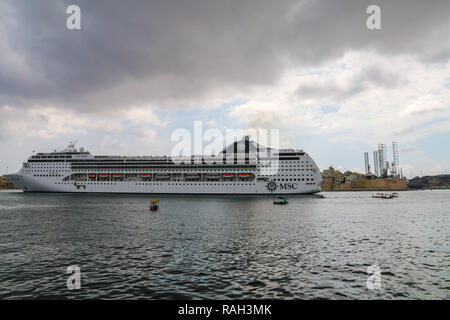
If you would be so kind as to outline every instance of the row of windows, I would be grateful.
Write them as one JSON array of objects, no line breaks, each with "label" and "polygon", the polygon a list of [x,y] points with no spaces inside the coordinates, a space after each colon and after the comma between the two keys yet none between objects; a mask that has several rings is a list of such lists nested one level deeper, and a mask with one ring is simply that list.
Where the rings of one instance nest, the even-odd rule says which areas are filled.
[{"label": "row of windows", "polygon": [[[145,172],[149,171],[157,173],[171,173],[175,174],[188,173],[194,173],[191,171],[180,170],[162,171],[154,171],[149,169],[145,171],[141,170],[131,171],[127,171],[124,173],[129,174],[134,173]],[[33,170],[31,171],[23,171],[26,173],[33,173],[34,176],[45,177],[56,177],[61,175],[57,173],[48,173],[48,170]],[[311,170],[300,170],[298,171],[294,171],[294,173],[284,174],[282,173],[286,171],[280,171],[276,176],[305,176],[314,175],[311,173],[305,173]],[[202,170],[201,174],[202,173],[222,173],[230,170]],[[65,172],[86,173],[90,173],[86,170],[59,170],[59,172]],[[256,173],[253,171],[243,169],[241,170],[233,170],[236,172],[245,172]],[[95,170],[98,172],[111,172],[111,170]],[[114,173],[121,170],[113,170],[112,173]],[[46,174],[40,173],[42,172],[46,172]],[[40,172],[37,175],[36,172]]]},{"label": "row of windows", "polygon": [[283,172],[290,171],[295,171],[293,172],[298,171],[314,171],[311,169],[282,169],[279,171],[285,171]]},{"label": "row of windows", "polygon": [[[285,182],[290,181],[305,181],[305,178],[299,179],[301,178],[295,179],[297,178],[293,178],[289,179],[273,179],[276,181],[283,181],[281,182],[287,181]],[[306,181],[310,181],[310,179],[308,178],[306,178]],[[311,181],[314,181],[313,177],[312,179],[311,177]]]},{"label": "row of windows", "polygon": [[[305,174],[285,174],[287,175],[282,174],[278,174],[277,177],[290,177],[301,176],[305,176]],[[306,176],[313,176],[313,174],[306,174]]]},{"label": "row of windows", "polygon": [[[300,168],[300,165],[282,165],[279,167],[285,168],[289,168],[293,167],[296,168],[296,167]],[[301,165],[302,169],[305,165]],[[312,165],[311,165],[308,167],[312,167],[314,166]],[[309,166],[307,164],[306,167],[307,167]]]},{"label": "row of windows", "polygon": [[32,176],[45,177],[61,177],[62,175],[55,174],[51,175],[47,174],[48,175],[42,174],[35,174]]},{"label": "row of windows", "polygon": [[[235,185],[256,185],[256,183],[242,182],[229,183],[217,182],[218,183],[212,182],[190,182],[192,183],[186,182],[179,183],[177,182],[168,182],[164,184],[167,185],[203,185],[201,186],[210,185],[230,186]],[[82,184],[91,185],[115,185],[118,183],[104,182],[87,182]],[[163,185],[163,183],[151,182],[147,182],[143,183],[134,183],[137,185]],[[60,185],[70,185],[74,183],[70,182],[55,182],[55,184]],[[304,181],[306,180],[304,179],[286,179],[286,181]],[[314,183],[307,182],[306,185],[313,185]],[[283,180],[277,179],[274,180],[277,181],[285,181],[283,178]],[[311,179],[312,182],[315,179]],[[308,181],[309,181],[309,179],[305,179]]]},{"label": "row of windows", "polygon": [[[174,162],[166,160],[126,160],[128,161],[120,160],[98,160],[94,161],[90,160],[72,160],[68,161],[62,160],[27,160],[31,164],[38,164],[43,165],[48,162],[48,165],[52,165],[60,163],[65,163],[75,165],[120,165],[153,165],[157,164],[170,165],[205,165],[238,164],[243,163],[247,164],[249,161],[256,164],[257,159],[238,158],[236,159],[225,159],[222,161],[215,161],[207,159],[207,160],[200,163],[192,162]],[[300,164],[300,161],[286,161],[285,159],[275,160],[274,159],[266,160],[259,159],[260,163],[279,163],[283,165],[288,163],[295,164]],[[309,164],[309,161],[301,161],[302,165],[303,163]]]},{"label": "row of windows", "polygon": [[[23,172],[27,173],[43,172],[47,172],[50,170],[27,170]],[[58,170],[58,172],[69,172],[73,170],[71,170]]]},{"label": "row of windows", "polygon": [[[116,185],[116,183],[108,183],[98,182],[94,183],[88,182],[87,183],[83,183],[83,185],[89,184],[96,185]],[[70,182],[55,182],[55,184],[60,185],[71,185],[74,183]]]},{"label": "row of windows", "polygon": [[[203,185],[201,186],[210,185],[230,186],[239,185],[255,185],[255,183],[210,183],[212,182],[204,183],[178,183],[174,182],[176,183],[167,183],[164,185]],[[105,182],[87,182],[80,185],[117,185],[117,183]],[[135,185],[158,185],[162,186],[163,184],[164,183],[159,183],[152,182],[148,183],[135,183]],[[74,183],[70,182],[55,182],[56,185],[71,185]]]},{"label": "row of windows", "polygon": [[[160,167],[169,168],[202,168],[209,167],[213,166],[218,168],[235,167],[239,166],[247,168],[250,167],[256,167],[258,163],[249,163],[240,162],[236,163],[218,163],[190,164],[154,163],[138,163],[140,164],[132,163],[74,163],[70,164],[72,168],[78,167],[82,168],[99,167],[154,167],[157,165]],[[294,164],[286,165],[288,164],[270,162],[268,163],[260,163],[260,166],[268,167],[272,166],[274,167],[276,166],[284,168],[293,168],[308,167],[312,168],[314,166],[311,164]],[[69,166],[69,163],[63,164],[33,164],[33,163],[29,166],[35,168],[60,167],[65,167]]]},{"label": "row of windows", "polygon": [[223,169],[227,168],[231,169],[248,168],[253,169],[251,168],[256,168],[256,165],[250,165],[240,164],[237,166],[231,166],[227,165],[219,166],[214,165],[198,166],[177,166],[173,165],[169,166],[151,165],[110,165],[106,166],[98,165],[72,165],[72,169],[76,170],[77,169],[141,169],[150,168],[155,169],[153,168],[172,169],[189,169],[187,168],[198,169],[212,168]]},{"label": "row of windows", "polygon": [[[165,185],[203,185],[201,186],[210,185],[231,186],[238,185],[255,185],[255,183],[214,183],[209,182],[205,183],[170,183],[170,182]],[[153,185],[156,183],[136,183],[136,185]],[[160,183],[159,185],[161,185]]]},{"label": "row of windows", "polygon": [[[54,173],[52,174],[33,174],[33,176],[38,177],[59,177],[63,175],[55,173]],[[276,175],[279,177],[300,176],[300,174],[285,174],[287,175],[281,174]],[[172,171],[168,172],[162,171],[157,171],[154,173],[165,173],[182,174],[180,173],[173,173]],[[203,171],[200,173],[219,173],[221,172],[216,172],[212,170],[210,171]],[[76,173],[89,174],[86,171],[80,172],[80,170],[75,170]],[[137,171],[135,172],[126,172],[126,174],[137,174],[141,171]],[[313,176],[313,174],[309,174],[307,173],[305,174],[301,174],[301,176]],[[36,170],[34,171],[42,172],[46,172],[46,170]],[[107,171],[101,170],[97,171],[100,172],[105,172]],[[69,172],[69,170],[65,170],[62,172]],[[191,172],[184,172],[187,173],[193,173]],[[253,174],[255,173],[253,172],[249,172]],[[239,172],[241,171],[236,171]]]}]

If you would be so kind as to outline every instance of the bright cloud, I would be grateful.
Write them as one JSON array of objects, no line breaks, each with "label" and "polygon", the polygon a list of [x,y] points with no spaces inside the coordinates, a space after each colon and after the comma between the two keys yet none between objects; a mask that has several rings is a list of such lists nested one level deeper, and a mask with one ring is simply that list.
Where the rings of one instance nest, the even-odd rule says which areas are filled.
[{"label": "bright cloud", "polygon": [[[335,62],[316,68],[292,70],[286,73],[277,86],[255,90],[255,95],[247,97],[248,102],[232,108],[229,114],[244,126],[266,126],[290,129],[297,135],[311,134],[330,135],[334,141],[365,141],[374,145],[380,141],[396,139],[402,142],[414,141],[418,138],[442,132],[450,129],[450,92],[441,85],[450,72],[450,63],[442,65],[425,65],[411,56],[389,57],[364,51],[362,52],[351,52]],[[324,112],[323,106],[336,105],[334,112]],[[342,68],[344,64],[349,68]]]}]

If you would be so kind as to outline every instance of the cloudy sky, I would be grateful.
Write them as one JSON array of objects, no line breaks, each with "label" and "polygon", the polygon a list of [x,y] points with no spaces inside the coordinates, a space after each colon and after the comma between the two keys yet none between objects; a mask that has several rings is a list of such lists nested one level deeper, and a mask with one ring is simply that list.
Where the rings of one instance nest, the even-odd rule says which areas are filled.
[{"label": "cloudy sky", "polygon": [[[16,171],[33,151],[50,151],[63,148],[71,139],[95,153],[128,154],[169,154],[175,143],[171,141],[171,134],[177,127],[193,131],[194,120],[203,120],[204,129],[214,127],[223,131],[227,128],[279,128],[282,145],[303,149],[312,155],[322,169],[332,165],[341,169],[364,170],[363,151],[374,151],[379,143],[387,143],[390,160],[392,140],[398,141],[403,172],[408,176],[450,173],[450,1],[424,1],[402,0],[379,1],[257,0],[119,1],[1,0],[0,5],[0,173]],[[368,4],[377,4],[381,9],[381,30],[369,30],[366,26]],[[68,30],[66,9],[71,3],[81,7],[81,30]]]}]

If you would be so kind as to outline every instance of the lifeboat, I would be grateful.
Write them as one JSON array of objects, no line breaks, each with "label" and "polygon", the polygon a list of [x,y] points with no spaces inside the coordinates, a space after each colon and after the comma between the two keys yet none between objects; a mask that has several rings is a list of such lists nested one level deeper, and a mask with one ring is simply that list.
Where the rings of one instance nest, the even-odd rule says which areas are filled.
[{"label": "lifeboat", "polygon": [[225,177],[233,177],[236,175],[233,173],[223,173],[222,176]]},{"label": "lifeboat", "polygon": [[239,175],[238,173],[239,177],[251,177],[251,174],[249,173],[239,173]]},{"label": "lifeboat", "polygon": [[218,173],[209,173],[204,175],[204,179],[209,180],[220,180],[220,174]]},{"label": "lifeboat", "polygon": [[89,179],[95,179],[96,178],[96,174],[90,174],[88,175]]},{"label": "lifeboat", "polygon": [[158,173],[160,174],[155,174],[155,179],[158,180],[163,180],[170,179],[170,174],[164,173]]},{"label": "lifeboat", "polygon": [[150,177],[153,175],[150,173],[141,173],[140,176],[143,177]]},{"label": "lifeboat", "polygon": [[108,173],[99,173],[98,176],[101,177],[108,177],[111,175]]},{"label": "lifeboat", "polygon": [[184,179],[187,181],[199,181],[201,176],[200,173],[184,173]]},{"label": "lifeboat", "polygon": [[113,173],[112,176],[115,177],[122,177],[125,175],[122,173]]}]

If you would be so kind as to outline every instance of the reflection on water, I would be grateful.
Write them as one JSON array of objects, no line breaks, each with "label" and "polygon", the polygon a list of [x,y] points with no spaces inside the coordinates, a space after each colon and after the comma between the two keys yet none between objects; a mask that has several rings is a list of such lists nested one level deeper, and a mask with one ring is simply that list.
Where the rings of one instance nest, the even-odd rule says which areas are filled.
[{"label": "reflection on water", "polygon": [[[148,211],[150,199],[155,196],[131,195],[27,194],[19,192],[0,192],[0,298],[150,298],[154,299],[253,298],[280,298],[284,299],[315,298],[346,299],[397,298],[448,298],[450,276],[448,269],[450,254],[448,247],[450,191],[422,191],[418,192],[401,192],[399,198],[391,200],[371,199],[371,192],[345,192],[325,193],[325,200],[311,196],[290,196],[288,206],[273,206],[273,197],[257,196],[160,196],[160,210],[155,213]],[[77,264],[81,269],[81,290],[68,291],[66,267]],[[367,268],[370,264],[381,267],[381,290],[367,290]]]}]

